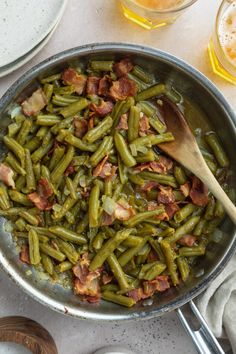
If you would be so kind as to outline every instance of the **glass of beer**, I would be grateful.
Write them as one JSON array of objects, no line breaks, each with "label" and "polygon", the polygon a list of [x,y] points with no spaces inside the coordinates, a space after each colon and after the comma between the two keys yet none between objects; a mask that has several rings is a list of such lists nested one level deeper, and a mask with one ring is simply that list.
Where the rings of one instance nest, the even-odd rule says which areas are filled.
[{"label": "glass of beer", "polygon": [[221,5],[218,12],[216,20],[215,26],[212,37],[208,46],[208,50],[211,64],[214,72],[218,75],[226,80],[231,83],[236,85],[236,0],[224,0]]},{"label": "glass of beer", "polygon": [[174,22],[178,16],[186,10],[190,6],[198,0],[120,0],[125,17],[126,17],[139,25],[147,29],[153,29],[165,26]]}]

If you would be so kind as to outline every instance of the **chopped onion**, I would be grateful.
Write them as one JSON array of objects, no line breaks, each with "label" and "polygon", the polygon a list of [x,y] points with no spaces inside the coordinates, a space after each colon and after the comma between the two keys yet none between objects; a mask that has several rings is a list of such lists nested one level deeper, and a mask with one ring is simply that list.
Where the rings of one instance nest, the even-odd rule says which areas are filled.
[{"label": "chopped onion", "polygon": [[21,106],[17,104],[14,104],[9,108],[8,113],[11,117],[11,119],[15,118],[17,115],[21,114],[22,108],[21,110]]},{"label": "chopped onion", "polygon": [[106,213],[110,215],[112,215],[114,212],[117,204],[116,203],[112,198],[104,196],[106,197],[104,198],[103,199],[103,208]]}]

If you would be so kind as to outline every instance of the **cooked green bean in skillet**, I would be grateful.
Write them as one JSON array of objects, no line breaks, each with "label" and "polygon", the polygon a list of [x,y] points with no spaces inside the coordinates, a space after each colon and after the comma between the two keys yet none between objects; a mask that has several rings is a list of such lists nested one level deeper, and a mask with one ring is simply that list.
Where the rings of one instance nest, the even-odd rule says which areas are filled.
[{"label": "cooked green bean in skillet", "polygon": [[[175,138],[166,126],[163,105],[170,99],[177,104],[185,99],[173,88],[154,80],[154,76],[126,58],[119,61],[90,61],[85,69],[69,67],[60,73],[41,79],[38,89],[19,106],[20,113],[14,116],[3,139],[7,151],[0,164],[0,215],[11,221],[13,239],[20,248],[20,260],[39,271],[47,273],[48,278],[58,283],[61,277],[72,280],[74,293],[84,300],[93,303],[104,299],[130,308],[141,300],[188,282],[192,275],[192,264],[206,253],[212,234],[222,221],[225,214],[223,207],[208,191],[200,180],[175,161],[161,152],[157,145],[171,142]],[[203,131],[200,138],[198,129],[198,139],[205,143],[200,147],[208,166],[228,191],[228,171],[229,161],[216,133]]]}]

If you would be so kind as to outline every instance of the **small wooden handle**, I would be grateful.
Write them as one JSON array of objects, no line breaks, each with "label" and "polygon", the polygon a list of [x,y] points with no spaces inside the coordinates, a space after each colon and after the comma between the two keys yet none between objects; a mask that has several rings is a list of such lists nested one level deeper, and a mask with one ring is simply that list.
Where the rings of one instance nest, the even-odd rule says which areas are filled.
[{"label": "small wooden handle", "polygon": [[55,343],[52,337],[48,331],[38,323],[28,318],[17,316],[10,317],[6,317],[0,318],[0,342],[12,342],[23,345],[33,353],[36,354],[58,354],[57,348]]}]

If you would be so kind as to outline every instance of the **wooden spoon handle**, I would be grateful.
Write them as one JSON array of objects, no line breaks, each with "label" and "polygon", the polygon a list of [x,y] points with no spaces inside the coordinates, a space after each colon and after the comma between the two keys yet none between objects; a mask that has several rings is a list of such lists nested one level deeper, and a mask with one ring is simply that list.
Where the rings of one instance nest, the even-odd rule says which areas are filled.
[{"label": "wooden spoon handle", "polygon": [[204,184],[208,186],[209,189],[212,193],[222,204],[223,205],[226,212],[234,223],[236,226],[236,208],[235,206],[227,195],[222,188],[219,183],[214,176],[207,165],[200,152],[199,150],[199,155],[196,160],[196,165],[195,163],[196,168],[192,168],[192,172],[198,177],[199,177]]},{"label": "wooden spoon handle", "polygon": [[37,354],[58,354],[57,348],[55,343],[52,337],[48,331],[38,323],[30,319],[24,317],[16,316],[6,317],[0,318],[0,342],[14,342],[22,345],[29,349],[32,353]]}]

